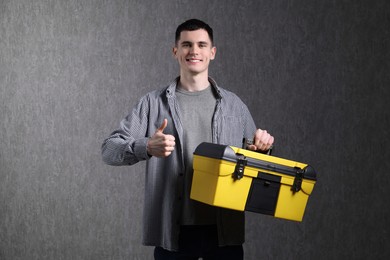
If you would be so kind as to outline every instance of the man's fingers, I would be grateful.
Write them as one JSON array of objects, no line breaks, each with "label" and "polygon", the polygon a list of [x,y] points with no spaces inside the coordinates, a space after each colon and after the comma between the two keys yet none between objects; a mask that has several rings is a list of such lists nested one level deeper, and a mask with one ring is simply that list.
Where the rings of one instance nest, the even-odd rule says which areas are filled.
[{"label": "man's fingers", "polygon": [[150,147],[151,153],[153,155],[157,157],[166,157],[170,155],[175,149],[175,144],[174,137],[172,136],[168,136],[168,139],[164,141],[163,140],[160,144],[156,144],[156,146],[152,147]]},{"label": "man's fingers", "polygon": [[272,135],[268,143],[269,145],[268,149],[272,147],[274,142],[274,138]]},{"label": "man's fingers", "polygon": [[267,137],[268,134],[266,130],[264,130],[258,129],[256,132],[254,139],[254,143],[253,143],[256,147],[260,148],[264,142]]},{"label": "man's fingers", "polygon": [[175,137],[171,135],[164,135],[162,138],[161,143],[161,147],[167,148],[174,147],[175,145]]},{"label": "man's fingers", "polygon": [[263,136],[267,133],[266,130],[264,130],[258,129],[256,132],[254,139],[254,145],[259,146],[261,143],[263,138],[264,138]]},{"label": "man's fingers", "polygon": [[166,127],[167,127],[168,121],[167,119],[164,119],[163,123],[161,125],[157,130],[157,132],[163,132]]},{"label": "man's fingers", "polygon": [[148,154],[153,156],[160,157],[166,157],[168,156],[174,151],[175,147],[175,137],[172,135],[162,133],[167,126],[169,120],[165,119],[164,119],[160,127],[156,129],[156,131],[154,135],[148,140],[147,146],[147,150]]},{"label": "man's fingers", "polygon": [[[258,129],[255,134],[254,139],[254,143],[252,144],[256,147],[250,147],[251,149],[256,150],[260,150],[264,151],[270,149],[274,141],[274,137],[271,135],[265,130]],[[253,148],[257,147],[256,148],[256,149]]]}]

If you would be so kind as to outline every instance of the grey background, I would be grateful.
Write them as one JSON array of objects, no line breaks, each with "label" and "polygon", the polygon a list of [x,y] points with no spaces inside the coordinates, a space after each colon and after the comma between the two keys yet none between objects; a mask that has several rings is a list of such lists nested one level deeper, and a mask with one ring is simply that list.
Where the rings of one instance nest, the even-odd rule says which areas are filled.
[{"label": "grey background", "polygon": [[178,75],[178,66],[171,53],[175,27],[184,20],[195,17],[206,20],[214,29],[218,52],[210,72],[220,85],[237,93],[248,105],[258,126],[269,130],[276,138],[275,155],[312,164],[318,172],[318,182],[309,201],[303,223],[297,223],[247,212],[245,259],[390,259],[389,190],[389,72],[390,6],[388,0],[368,1],[328,1],[324,0],[284,1],[188,1],[124,1],[0,0],[0,259],[151,259],[153,248],[141,246],[141,231],[144,182],[144,163],[129,167],[109,167],[101,162],[100,145],[141,96],[150,90],[161,87]]}]

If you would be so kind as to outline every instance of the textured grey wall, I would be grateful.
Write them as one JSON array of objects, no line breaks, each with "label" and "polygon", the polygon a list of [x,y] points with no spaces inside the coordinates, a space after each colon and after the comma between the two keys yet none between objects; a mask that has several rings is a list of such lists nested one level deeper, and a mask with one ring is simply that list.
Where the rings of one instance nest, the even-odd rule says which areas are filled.
[{"label": "textured grey wall", "polygon": [[196,17],[206,20],[214,27],[218,52],[210,73],[222,86],[239,94],[248,105],[258,125],[271,131],[277,139],[275,155],[310,163],[317,169],[319,181],[309,201],[303,223],[289,222],[251,213],[247,213],[246,259],[390,259],[390,231],[388,198],[390,194],[389,161],[389,84],[390,6],[388,0],[376,1],[259,1],[153,1],[149,0],[123,1],[0,0],[0,259],[151,259],[152,248],[140,246],[143,194],[143,163],[130,167],[108,167],[101,162],[100,147],[102,140],[117,126],[141,95],[172,80],[179,71],[171,52],[175,27],[186,19]]}]

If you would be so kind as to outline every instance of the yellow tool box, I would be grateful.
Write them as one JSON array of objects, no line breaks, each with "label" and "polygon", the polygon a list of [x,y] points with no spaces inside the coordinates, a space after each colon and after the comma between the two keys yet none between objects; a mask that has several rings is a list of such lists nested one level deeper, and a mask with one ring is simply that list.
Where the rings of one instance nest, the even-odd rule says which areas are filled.
[{"label": "yellow tool box", "polygon": [[316,182],[316,173],[312,167],[306,164],[231,146],[208,143],[201,143],[194,152],[193,163],[194,170],[190,198],[210,205],[242,211],[248,211],[271,215],[275,217],[297,221],[302,221],[307,202]]}]

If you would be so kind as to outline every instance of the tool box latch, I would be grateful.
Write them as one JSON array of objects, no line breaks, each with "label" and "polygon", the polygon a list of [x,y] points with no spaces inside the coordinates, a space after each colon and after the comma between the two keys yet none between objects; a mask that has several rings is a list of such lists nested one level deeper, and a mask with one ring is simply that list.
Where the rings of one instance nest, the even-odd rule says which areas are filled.
[{"label": "tool box latch", "polygon": [[291,189],[294,193],[299,191],[301,190],[302,180],[304,176],[304,170],[297,167],[294,167],[296,171],[296,175],[295,176],[293,185]]},{"label": "tool box latch", "polygon": [[237,153],[237,163],[235,169],[235,171],[233,173],[233,178],[237,180],[241,179],[243,177],[244,173],[245,166],[247,165],[247,161],[245,156],[242,154]]}]

